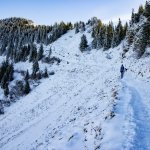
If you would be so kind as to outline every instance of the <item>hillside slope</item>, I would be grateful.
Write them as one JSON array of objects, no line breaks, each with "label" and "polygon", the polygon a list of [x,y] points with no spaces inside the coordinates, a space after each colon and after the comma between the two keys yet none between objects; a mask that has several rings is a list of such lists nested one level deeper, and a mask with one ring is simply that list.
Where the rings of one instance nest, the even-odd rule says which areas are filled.
[{"label": "hillside slope", "polygon": [[[148,142],[148,134],[142,130],[142,126],[149,130],[148,124],[138,124],[137,118],[141,123],[147,114],[147,121],[149,121],[149,114],[142,111],[146,107],[143,103],[132,86],[137,86],[131,82],[129,83],[129,77],[133,75],[133,81],[135,74],[131,72],[131,67],[130,62],[126,58],[125,63],[129,70],[127,75],[122,82],[121,80],[119,71],[121,63],[121,58],[122,46],[110,50],[105,52],[94,50],[82,54],[78,49],[82,33],[74,34],[74,30],[70,31],[55,42],[51,44],[53,51],[52,55],[61,58],[62,62],[58,65],[49,66],[51,70],[55,70],[55,75],[43,80],[41,84],[37,87],[28,95],[22,98],[15,104],[11,106],[3,116],[0,116],[0,150],[14,150],[19,149],[23,150],[32,149],[41,150],[45,149],[54,150],[75,150],[79,149],[84,150],[91,150],[102,149],[106,150],[129,149],[134,146],[139,137],[145,136],[145,142],[141,142],[141,147],[144,146],[148,149],[145,144]],[[85,33],[90,44],[92,40],[90,34],[86,31]],[[136,108],[138,112],[143,112],[140,117],[136,112]],[[145,103],[147,104],[149,100],[145,99]],[[138,131],[143,132],[140,136]],[[140,99],[140,101],[136,103],[132,101],[137,101]],[[136,129],[136,126],[141,129],[140,130]],[[138,105],[142,105],[141,109]],[[147,112],[149,109],[147,105]]]},{"label": "hillside slope", "polygon": [[[55,69],[56,73],[54,76],[46,80],[30,94],[22,99],[10,108],[6,114],[0,118],[1,133],[1,149],[28,149],[41,147],[43,149],[49,147],[50,149],[64,145],[68,143],[68,147],[74,144],[75,147],[79,145],[83,147],[88,146],[95,147],[99,145],[101,141],[94,139],[96,132],[93,128],[101,128],[101,123],[110,112],[111,111],[112,103],[111,92],[115,86],[116,79],[110,79],[110,73],[112,69],[111,64],[107,59],[104,54],[94,51],[90,54],[81,54],[78,48],[81,34],[74,35],[74,31],[71,31],[54,43],[52,45],[55,49],[52,54],[62,59],[61,65],[50,69]],[[86,34],[90,43],[90,34]],[[102,65],[105,60],[105,62],[108,67]],[[77,138],[76,144],[72,141]],[[69,140],[70,136],[75,138]],[[88,132],[83,132],[88,129]],[[79,143],[78,141],[84,141]]]}]

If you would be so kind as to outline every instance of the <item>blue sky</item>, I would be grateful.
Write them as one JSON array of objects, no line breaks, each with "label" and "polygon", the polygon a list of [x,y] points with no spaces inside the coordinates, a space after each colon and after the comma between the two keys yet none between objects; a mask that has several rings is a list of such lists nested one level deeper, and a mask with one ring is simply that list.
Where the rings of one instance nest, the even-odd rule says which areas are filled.
[{"label": "blue sky", "polygon": [[105,22],[107,22],[111,20],[113,21],[117,21],[119,17],[124,21],[129,19],[131,15],[132,9],[133,7],[136,11],[140,4],[145,4],[145,0],[1,0],[0,3],[0,19],[11,17],[22,17],[27,18],[32,20],[37,24],[53,24],[56,22],[64,21],[67,22],[72,21],[70,22],[75,22],[80,20],[85,21],[86,21],[92,17],[95,16],[101,19]]}]

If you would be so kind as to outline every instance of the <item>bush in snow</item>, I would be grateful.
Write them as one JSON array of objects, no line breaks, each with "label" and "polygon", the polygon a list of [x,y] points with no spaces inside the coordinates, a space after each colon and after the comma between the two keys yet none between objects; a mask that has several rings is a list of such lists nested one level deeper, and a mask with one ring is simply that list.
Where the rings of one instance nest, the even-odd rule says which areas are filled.
[{"label": "bush in snow", "polygon": [[46,67],[43,75],[44,78],[47,78],[49,76],[47,70],[47,69]]}]

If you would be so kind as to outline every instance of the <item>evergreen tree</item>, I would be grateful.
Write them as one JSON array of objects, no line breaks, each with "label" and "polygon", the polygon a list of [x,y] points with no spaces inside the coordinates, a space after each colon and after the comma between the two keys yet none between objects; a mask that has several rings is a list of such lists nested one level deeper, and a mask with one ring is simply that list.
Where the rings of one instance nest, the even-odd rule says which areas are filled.
[{"label": "evergreen tree", "polygon": [[35,45],[31,44],[30,54],[29,59],[30,63],[32,61],[35,61],[37,58],[37,49]]},{"label": "evergreen tree", "polygon": [[25,77],[25,81],[29,79],[29,73],[27,69]]},{"label": "evergreen tree", "polygon": [[148,18],[149,16],[150,18],[150,2],[146,1],[144,13],[144,16]]},{"label": "evergreen tree", "polygon": [[38,60],[41,60],[43,57],[44,50],[43,49],[43,45],[41,44],[39,51],[37,57],[38,55]]},{"label": "evergreen tree", "polygon": [[87,43],[88,43],[85,35],[83,33],[83,37],[82,35],[80,45],[79,47],[81,52],[85,51],[87,49],[88,45]]},{"label": "evergreen tree", "polygon": [[39,29],[38,27],[38,31],[36,39],[37,43],[40,43],[41,37],[40,27]]},{"label": "evergreen tree", "polygon": [[138,14],[141,15],[144,13],[144,9],[142,5],[141,5],[138,10]]},{"label": "evergreen tree", "polygon": [[70,23],[66,23],[68,24],[66,25],[68,30],[74,29],[73,28],[73,26],[71,22],[68,22]]},{"label": "evergreen tree", "polygon": [[7,45],[6,40],[5,42],[3,39],[2,44],[0,51],[0,55],[2,55],[5,51],[6,53],[6,49]]},{"label": "evergreen tree", "polygon": [[14,47],[12,43],[10,42],[7,48],[7,55],[6,53],[7,60],[10,56],[12,59],[13,55],[13,49]]},{"label": "evergreen tree", "polygon": [[130,27],[129,27],[126,33],[126,38],[129,45],[129,46],[132,45],[133,41],[134,41],[135,33]]},{"label": "evergreen tree", "polygon": [[134,9],[132,9],[131,22],[131,24],[135,23],[135,16]]},{"label": "evergreen tree", "polygon": [[147,22],[143,25],[141,34],[139,34],[139,36],[137,38],[136,42],[134,44],[135,51],[137,52],[137,57],[139,58],[143,57],[142,56],[145,52],[146,48],[150,43],[150,22]]},{"label": "evergreen tree", "polygon": [[37,79],[40,80],[42,78],[41,71],[39,71],[36,76],[37,76]]},{"label": "evergreen tree", "polygon": [[4,107],[1,101],[0,104],[0,115],[3,114],[4,114]]},{"label": "evergreen tree", "polygon": [[113,31],[114,33],[113,28],[113,24],[111,21],[108,26],[106,26],[105,34],[104,43],[104,47],[103,45],[104,49],[105,50],[106,50],[112,47],[111,46],[111,45],[113,37]]},{"label": "evergreen tree", "polygon": [[93,49],[97,49],[97,38],[95,37],[92,42],[92,47]]},{"label": "evergreen tree", "polygon": [[4,90],[4,95],[7,97],[9,95],[9,91],[8,84],[6,84]]},{"label": "evergreen tree", "polygon": [[84,32],[85,30],[85,25],[84,21],[81,25],[81,31]]},{"label": "evergreen tree", "polygon": [[5,61],[4,62],[3,60],[2,65],[0,69],[0,81],[1,81],[7,69],[8,65],[9,65],[7,60]]},{"label": "evergreen tree", "polygon": [[98,35],[97,36],[97,49],[100,49],[104,47],[104,41],[106,36],[105,32],[106,34],[106,26],[104,25],[102,26],[101,26],[99,30],[97,30]]},{"label": "evergreen tree", "polygon": [[113,47],[114,47],[118,46],[125,37],[124,35],[124,31],[121,20],[119,19],[118,25],[116,27],[113,35],[112,46]]},{"label": "evergreen tree", "polygon": [[91,37],[92,35],[92,38],[95,38],[96,37],[96,33],[93,26]]},{"label": "evergreen tree", "polygon": [[109,45],[108,41],[109,43],[108,38],[108,28],[106,27],[105,35],[104,42],[104,46],[103,44],[104,50],[105,50],[109,49]]},{"label": "evergreen tree", "polygon": [[123,37],[125,37],[127,32],[128,27],[128,23],[126,22],[123,28]]},{"label": "evergreen tree", "polygon": [[9,81],[11,81],[15,78],[13,78],[14,70],[13,64],[11,64],[7,67],[9,76]]},{"label": "evergreen tree", "polygon": [[20,60],[22,61],[26,61],[28,56],[29,56],[30,52],[30,46],[29,45],[27,46],[23,46],[20,52]]},{"label": "evergreen tree", "polygon": [[111,47],[113,36],[114,30],[114,26],[112,22],[110,22],[108,26],[108,48],[112,48]]},{"label": "evergreen tree", "polygon": [[99,49],[103,48],[104,40],[104,35],[103,34],[99,34],[97,38],[97,49]]},{"label": "evergreen tree", "polygon": [[79,24],[77,24],[79,23],[75,24],[75,34],[79,33]]},{"label": "evergreen tree", "polygon": [[50,58],[52,54],[52,48],[50,46],[48,58],[50,59]]},{"label": "evergreen tree", "polygon": [[118,38],[119,44],[118,42],[118,46],[124,38],[124,33],[122,23],[120,19],[119,18],[119,22],[117,27],[119,36]]},{"label": "evergreen tree", "polygon": [[47,79],[48,75],[47,68],[46,67],[43,75],[45,79],[46,77]]},{"label": "evergreen tree", "polygon": [[31,90],[30,87],[28,80],[26,80],[25,83],[24,90],[24,94],[29,94]]},{"label": "evergreen tree", "polygon": [[5,89],[5,88],[8,83],[9,77],[7,72],[6,71],[1,81],[1,88]]},{"label": "evergreen tree", "polygon": [[33,69],[32,73],[32,77],[35,79],[36,78],[36,74],[39,70],[39,65],[37,59],[33,64],[32,71]]},{"label": "evergreen tree", "polygon": [[113,36],[111,46],[113,48],[117,46],[119,45],[117,45],[118,35],[116,29],[116,27],[113,33]]}]

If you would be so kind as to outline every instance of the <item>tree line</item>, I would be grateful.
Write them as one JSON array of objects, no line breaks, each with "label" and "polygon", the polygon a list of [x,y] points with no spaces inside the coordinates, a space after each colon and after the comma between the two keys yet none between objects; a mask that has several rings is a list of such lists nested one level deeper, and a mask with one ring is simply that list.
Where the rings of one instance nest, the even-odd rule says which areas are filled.
[{"label": "tree line", "polygon": [[[124,39],[123,51],[123,55],[124,57],[125,53],[129,51],[130,47],[132,47],[136,54],[137,58],[141,58],[146,52],[146,55],[150,55],[150,53],[147,53],[146,50],[150,45],[150,1],[146,1],[146,2],[145,6],[140,5],[137,13],[134,12],[134,10],[132,11],[131,18],[130,22],[123,25],[121,19],[119,19],[118,24],[114,26],[113,22],[109,22],[108,24],[105,24],[100,20],[95,17],[88,21],[87,24],[92,26],[92,36],[93,40],[92,43],[88,43],[87,39],[84,33],[83,36],[82,34],[81,41],[79,47],[82,53],[83,52],[90,49],[100,49],[107,50],[111,48],[114,48],[121,44],[121,43]],[[81,22],[76,24],[75,32],[76,34],[80,31],[85,31],[85,24]]]}]

